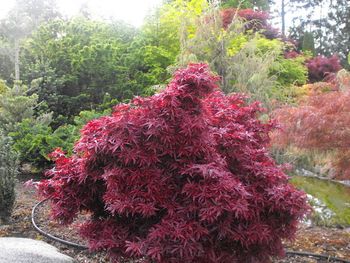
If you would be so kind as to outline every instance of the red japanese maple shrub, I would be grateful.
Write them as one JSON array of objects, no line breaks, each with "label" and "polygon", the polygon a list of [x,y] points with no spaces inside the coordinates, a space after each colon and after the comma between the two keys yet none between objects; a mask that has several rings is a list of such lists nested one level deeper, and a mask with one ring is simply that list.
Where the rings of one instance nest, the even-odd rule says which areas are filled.
[{"label": "red japanese maple shrub", "polygon": [[342,67],[340,63],[339,57],[336,55],[334,55],[328,58],[324,56],[318,56],[311,59],[306,62],[306,66],[308,67],[309,76],[309,80],[312,84],[313,83],[320,81],[326,80],[330,81],[334,79],[335,75]]},{"label": "red japanese maple shrub", "polygon": [[75,146],[75,155],[67,158],[60,150],[52,154],[56,162],[55,167],[46,173],[51,178],[41,182],[39,189],[43,196],[52,200],[53,216],[64,223],[70,223],[80,210],[89,210],[92,214],[92,218],[81,226],[81,235],[88,239],[91,250],[107,250],[115,262],[124,258],[138,259],[142,262],[209,262],[268,262],[271,255],[283,255],[281,239],[293,237],[298,221],[308,209],[305,195],[289,184],[287,177],[269,156],[266,147],[269,142],[268,133],[273,125],[261,123],[255,116],[261,110],[258,104],[245,105],[243,96],[237,95],[225,96],[216,85],[217,77],[211,74],[206,64],[191,64],[185,69],[177,71],[172,81],[164,91],[149,98],[136,98],[129,104],[121,104],[115,107],[112,115],[91,121],[83,128],[80,139]]}]

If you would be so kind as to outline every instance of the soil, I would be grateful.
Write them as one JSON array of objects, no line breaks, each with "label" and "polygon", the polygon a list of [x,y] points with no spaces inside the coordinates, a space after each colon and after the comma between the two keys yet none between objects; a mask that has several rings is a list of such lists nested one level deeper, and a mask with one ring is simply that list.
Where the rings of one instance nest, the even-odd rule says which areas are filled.
[{"label": "soil", "polygon": [[[7,225],[0,225],[0,237],[22,237],[45,241],[58,248],[61,252],[70,256],[80,263],[100,263],[109,262],[105,253],[91,253],[86,250],[80,250],[51,240],[43,236],[34,229],[31,222],[31,212],[32,208],[39,200],[34,189],[24,187],[23,182],[26,179],[22,177],[21,182],[16,183],[16,202],[12,217]],[[285,246],[287,250],[300,251],[305,251],[320,254],[326,254],[338,258],[350,260],[350,228],[346,229],[330,228],[300,225],[294,242],[286,242]],[[57,223],[49,219],[49,206],[45,204],[38,209],[38,213],[36,217],[37,224],[45,231],[57,237],[83,245],[87,244],[79,236],[76,230],[78,224],[89,215],[80,215],[76,221],[71,225],[62,227]],[[287,256],[285,259],[276,259],[272,261],[275,263],[284,263],[291,262],[296,263],[333,262],[325,260],[317,260],[312,258]]]}]

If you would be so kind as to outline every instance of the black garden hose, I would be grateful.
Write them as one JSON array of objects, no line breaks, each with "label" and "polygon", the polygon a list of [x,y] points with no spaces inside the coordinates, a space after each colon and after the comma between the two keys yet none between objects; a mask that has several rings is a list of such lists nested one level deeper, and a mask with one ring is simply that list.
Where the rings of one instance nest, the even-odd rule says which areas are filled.
[{"label": "black garden hose", "polygon": [[312,257],[315,258],[320,259],[324,259],[328,261],[333,261],[346,263],[350,263],[350,261],[348,260],[342,259],[335,257],[329,256],[331,255],[319,254],[309,252],[297,251],[293,251],[287,250],[286,253],[287,255],[292,256]]},{"label": "black garden hose", "polygon": [[44,199],[35,205],[32,210],[31,219],[33,225],[36,230],[44,236],[50,239],[66,245],[71,246],[80,250],[85,250],[89,247],[82,245],[72,242],[56,237],[46,232],[40,228],[38,226],[35,221],[35,216],[37,208],[49,199]]},{"label": "black garden hose", "polygon": [[[35,205],[32,210],[31,219],[33,225],[36,230],[44,236],[48,238],[58,242],[66,245],[71,246],[80,250],[84,250],[88,249],[88,247],[56,237],[44,231],[40,228],[37,225],[35,221],[35,216],[37,208],[48,200],[49,199],[44,199]],[[346,263],[350,263],[350,261],[348,260],[338,258],[327,255],[322,254],[318,254],[307,252],[297,251],[293,251],[287,250],[286,253],[289,256],[294,256],[311,257],[319,259],[324,259],[328,261],[333,261]]]}]

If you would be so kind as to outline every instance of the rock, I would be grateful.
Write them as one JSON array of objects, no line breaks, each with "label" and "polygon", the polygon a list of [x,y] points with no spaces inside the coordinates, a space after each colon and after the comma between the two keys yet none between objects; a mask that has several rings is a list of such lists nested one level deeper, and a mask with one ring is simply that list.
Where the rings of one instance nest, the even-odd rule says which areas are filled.
[{"label": "rock", "polygon": [[54,247],[42,241],[32,240],[33,239],[20,238],[6,237],[4,238],[0,238],[0,263],[72,263],[75,261],[70,257],[58,252],[57,248]]}]

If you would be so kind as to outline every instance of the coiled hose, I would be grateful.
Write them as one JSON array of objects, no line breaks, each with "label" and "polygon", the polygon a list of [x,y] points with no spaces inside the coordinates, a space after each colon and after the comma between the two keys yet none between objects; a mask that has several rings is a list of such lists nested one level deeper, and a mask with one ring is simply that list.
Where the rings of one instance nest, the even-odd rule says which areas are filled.
[{"label": "coiled hose", "polygon": [[[58,242],[75,248],[80,250],[84,250],[88,249],[88,247],[83,245],[78,244],[73,242],[62,239],[52,235],[46,232],[39,227],[38,226],[35,221],[35,217],[37,209],[49,199],[44,199],[36,204],[32,209],[31,220],[34,227],[39,233],[46,237],[50,239]],[[324,259],[328,261],[333,261],[337,262],[350,263],[350,261],[348,260],[342,259],[328,255],[312,253],[308,252],[297,251],[293,251],[287,250],[286,253],[289,256],[294,256],[311,257],[319,259]]]}]

